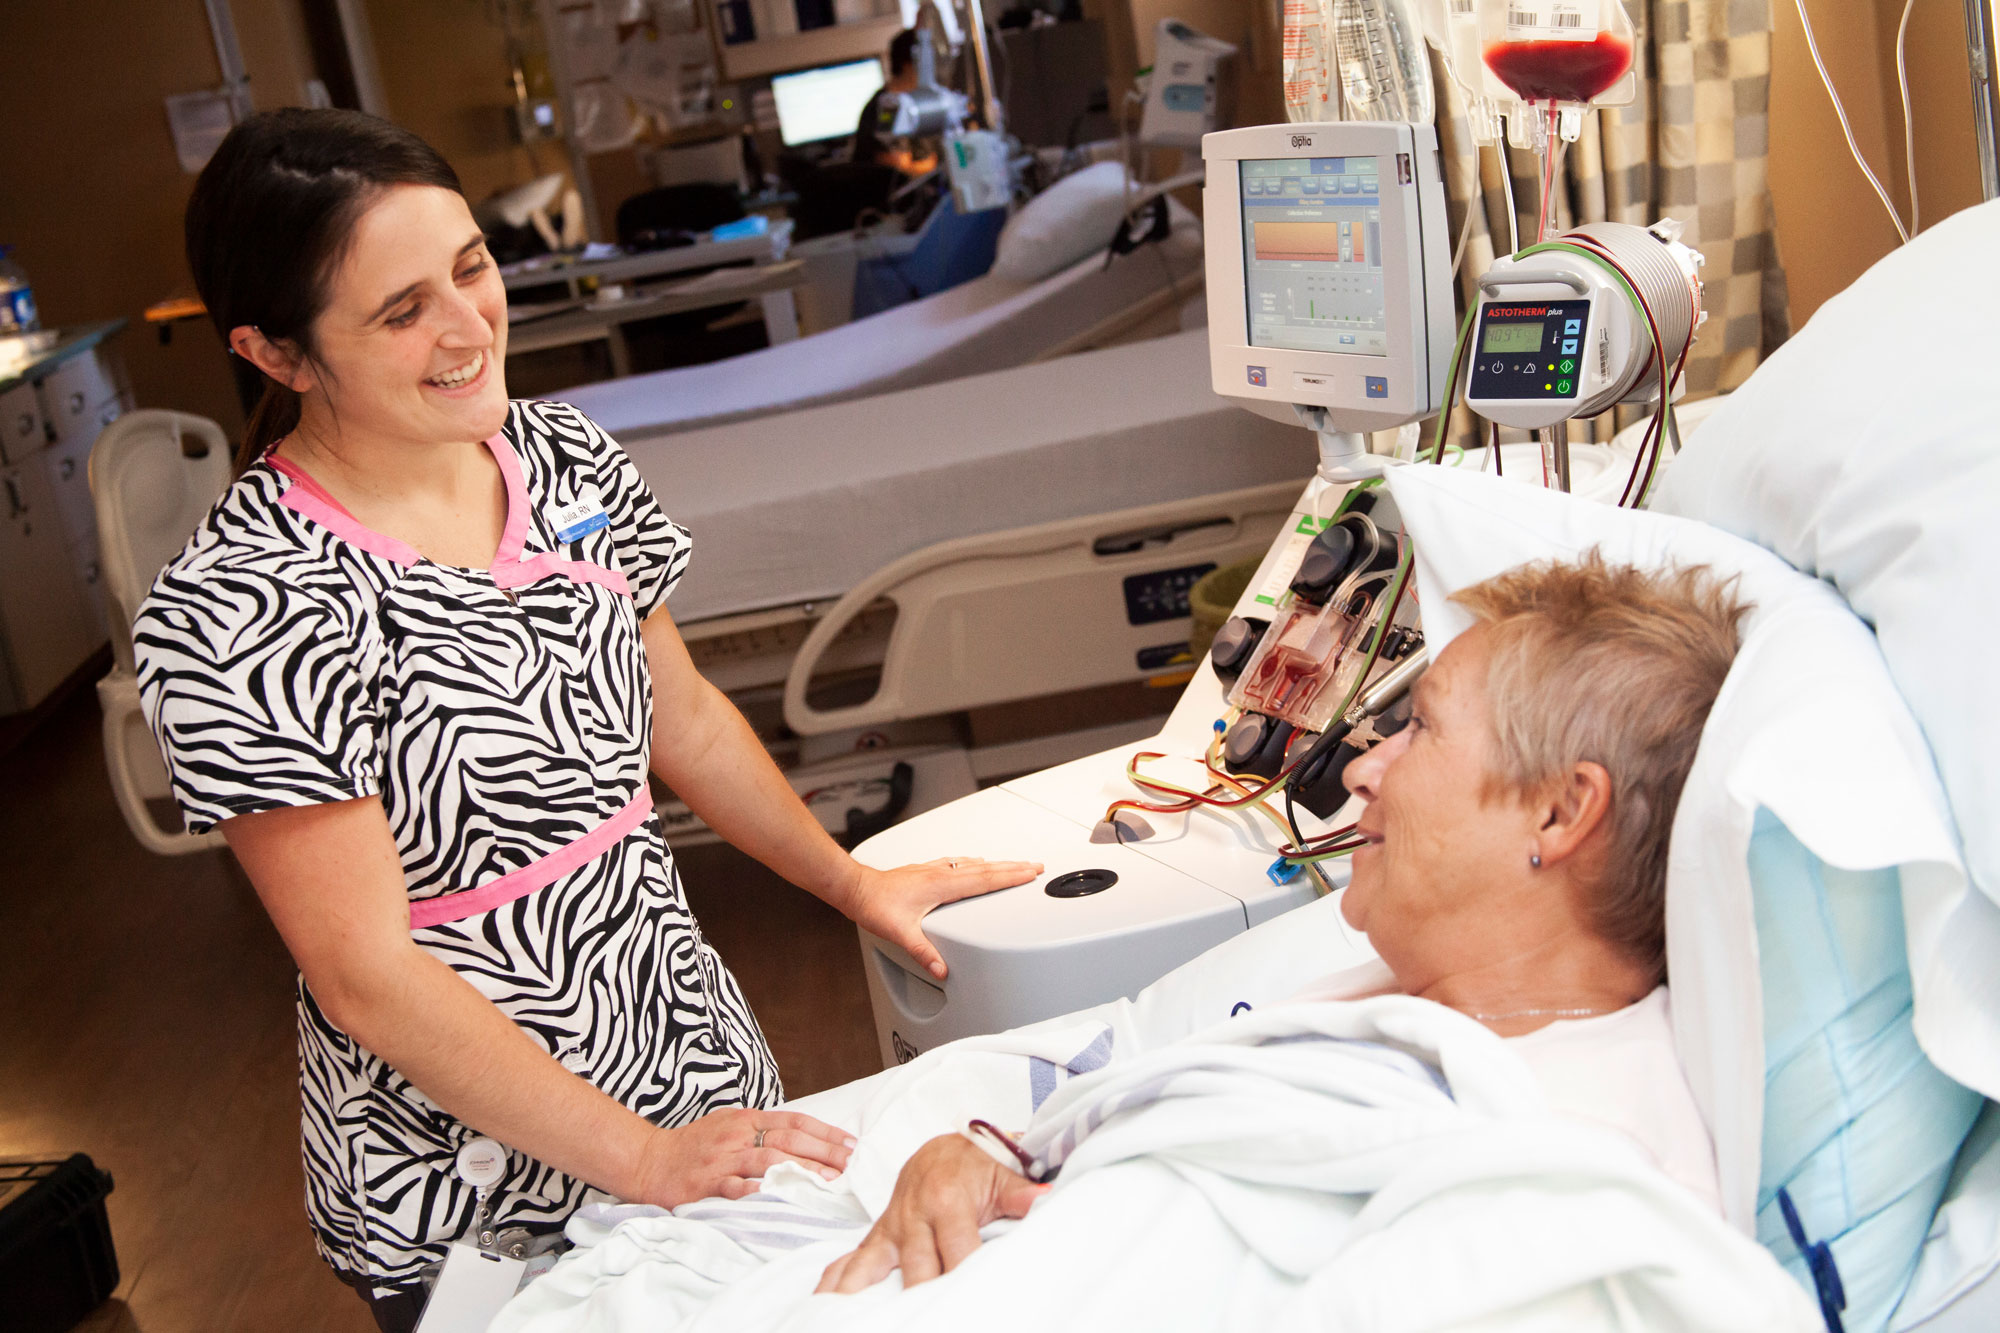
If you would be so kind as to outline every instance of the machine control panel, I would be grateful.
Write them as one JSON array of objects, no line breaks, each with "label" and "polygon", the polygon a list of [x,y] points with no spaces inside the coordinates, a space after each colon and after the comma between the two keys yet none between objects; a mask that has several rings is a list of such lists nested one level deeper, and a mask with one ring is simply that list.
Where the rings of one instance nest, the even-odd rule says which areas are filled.
[{"label": "machine control panel", "polygon": [[1591,301],[1584,299],[1546,302],[1490,300],[1483,305],[1472,349],[1471,397],[1478,399],[1574,399],[1582,380]]},{"label": "machine control panel", "polygon": [[1187,617],[1191,614],[1190,592],[1195,582],[1217,567],[1212,562],[1128,576],[1122,583],[1128,624],[1138,626]]}]

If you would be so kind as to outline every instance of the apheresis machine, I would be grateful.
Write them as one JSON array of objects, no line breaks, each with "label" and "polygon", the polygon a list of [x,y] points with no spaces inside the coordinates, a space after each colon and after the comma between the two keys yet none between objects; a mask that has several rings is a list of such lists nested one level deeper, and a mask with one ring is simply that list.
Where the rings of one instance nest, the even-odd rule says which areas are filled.
[{"label": "apheresis machine", "polygon": [[[1670,438],[1678,373],[1702,317],[1698,259],[1672,228],[1600,223],[1537,239],[1485,272],[1455,328],[1452,248],[1436,137],[1427,123],[1331,122],[1245,128],[1205,136],[1205,243],[1213,390],[1249,410],[1299,424],[1318,434],[1320,464],[1158,737],[984,789],[877,835],[857,855],[884,867],[953,854],[1041,861],[1047,872],[1036,882],[938,909],[924,924],[951,971],[941,985],[893,945],[864,934],[862,942],[884,1063],[898,1063],[955,1038],[1004,1029],[1129,994],[1229,937],[1341,887],[1356,839],[1343,774],[1349,760],[1403,724],[1405,693],[1427,664],[1422,618],[1412,593],[1412,551],[1380,479],[1387,468],[1454,460],[1626,505],[1642,503]],[[1654,407],[1636,451],[1567,441],[1564,424],[1628,402]],[[1433,416],[1438,425],[1413,459],[1370,450],[1370,437]],[[1468,455],[1447,440],[1451,404],[1460,399],[1488,423],[1484,446]]]}]

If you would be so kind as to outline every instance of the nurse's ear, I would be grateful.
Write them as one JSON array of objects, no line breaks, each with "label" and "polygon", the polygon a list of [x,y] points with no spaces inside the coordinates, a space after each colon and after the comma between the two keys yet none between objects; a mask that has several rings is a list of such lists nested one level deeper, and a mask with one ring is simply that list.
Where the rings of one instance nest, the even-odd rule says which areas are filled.
[{"label": "nurse's ear", "polygon": [[255,325],[240,325],[230,331],[229,348],[279,384],[297,393],[306,392],[317,383],[312,364],[298,345],[291,340],[269,338]]}]

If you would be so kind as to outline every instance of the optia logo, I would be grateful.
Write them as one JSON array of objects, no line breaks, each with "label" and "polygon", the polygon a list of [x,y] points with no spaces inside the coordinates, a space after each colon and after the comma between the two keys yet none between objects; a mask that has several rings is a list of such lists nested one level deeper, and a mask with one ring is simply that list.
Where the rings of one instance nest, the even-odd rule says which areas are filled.
[{"label": "optia logo", "polygon": [[1308,148],[1312,146],[1313,140],[1311,135],[1295,134],[1290,137],[1291,146],[1296,149],[1301,148]]}]

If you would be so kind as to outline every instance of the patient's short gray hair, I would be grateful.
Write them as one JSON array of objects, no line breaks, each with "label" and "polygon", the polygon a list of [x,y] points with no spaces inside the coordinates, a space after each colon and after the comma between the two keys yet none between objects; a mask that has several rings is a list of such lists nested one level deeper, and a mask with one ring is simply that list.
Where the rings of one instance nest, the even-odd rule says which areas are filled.
[{"label": "patient's short gray hair", "polygon": [[1610,563],[1594,548],[1579,561],[1526,564],[1460,591],[1452,599],[1488,628],[1491,650],[1487,689],[1496,742],[1494,784],[1530,796],[1565,778],[1578,761],[1601,763],[1611,779],[1611,854],[1593,913],[1598,934],[1662,977],[1666,963],[1664,902],[1669,838],[1676,808],[1705,723],[1739,646],[1739,622],[1750,607],[1735,595],[1735,579],[1720,580],[1705,566],[1648,570]]}]

